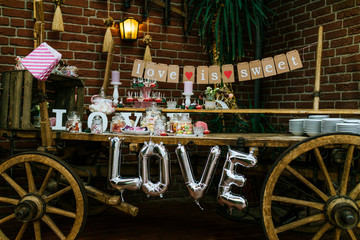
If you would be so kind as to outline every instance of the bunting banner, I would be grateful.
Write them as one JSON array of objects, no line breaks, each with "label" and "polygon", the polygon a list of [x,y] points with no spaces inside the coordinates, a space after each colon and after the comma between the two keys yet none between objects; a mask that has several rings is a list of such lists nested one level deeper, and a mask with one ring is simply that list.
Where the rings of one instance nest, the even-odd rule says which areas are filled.
[{"label": "bunting banner", "polygon": [[[220,67],[219,65],[205,66],[184,66],[183,71],[183,76],[182,81],[191,81],[198,84],[215,84],[223,82],[224,83],[230,83],[235,82],[235,70],[234,66],[236,66],[237,72],[237,78],[238,82],[258,79],[284,73],[304,67],[303,66],[298,50],[292,50],[292,51],[272,57],[265,58],[260,60],[256,60],[248,62],[241,62],[235,65],[231,64],[227,64]],[[142,60],[135,59],[131,76],[138,78],[142,78],[154,80],[155,79],[160,82],[178,83],[180,80],[180,66],[176,65],[159,64],[152,62],[146,63]]]}]

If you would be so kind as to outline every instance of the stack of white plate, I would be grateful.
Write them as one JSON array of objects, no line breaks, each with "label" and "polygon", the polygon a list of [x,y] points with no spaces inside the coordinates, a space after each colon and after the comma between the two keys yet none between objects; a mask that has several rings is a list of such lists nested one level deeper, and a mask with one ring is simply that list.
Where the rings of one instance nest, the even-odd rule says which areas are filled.
[{"label": "stack of white plate", "polygon": [[304,131],[304,120],[306,119],[290,119],[289,122],[289,132],[296,136],[300,136],[303,135]]},{"label": "stack of white plate", "polygon": [[336,124],[339,123],[343,123],[343,119],[341,118],[325,118],[321,120],[321,133],[335,133],[336,131]]},{"label": "stack of white plate", "polygon": [[360,132],[360,123],[337,123],[336,126],[336,130],[337,132],[346,133],[350,133],[359,134]]},{"label": "stack of white plate", "polygon": [[308,119],[320,119],[329,118],[329,115],[310,115],[309,114]]},{"label": "stack of white plate", "polygon": [[309,136],[315,136],[320,134],[321,132],[321,119],[305,119],[304,124],[304,132]]},{"label": "stack of white plate", "polygon": [[360,123],[360,119],[344,119],[343,122],[346,123]]}]

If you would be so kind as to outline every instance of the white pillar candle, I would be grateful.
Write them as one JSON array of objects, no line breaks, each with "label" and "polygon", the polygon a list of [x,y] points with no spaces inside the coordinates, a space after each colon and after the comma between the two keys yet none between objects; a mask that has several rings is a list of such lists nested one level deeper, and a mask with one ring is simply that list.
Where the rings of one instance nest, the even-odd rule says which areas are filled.
[{"label": "white pillar candle", "polygon": [[112,82],[119,82],[120,80],[120,72],[118,71],[112,71]]},{"label": "white pillar candle", "polygon": [[189,94],[193,93],[193,82],[191,81],[184,81],[184,92],[185,94]]}]

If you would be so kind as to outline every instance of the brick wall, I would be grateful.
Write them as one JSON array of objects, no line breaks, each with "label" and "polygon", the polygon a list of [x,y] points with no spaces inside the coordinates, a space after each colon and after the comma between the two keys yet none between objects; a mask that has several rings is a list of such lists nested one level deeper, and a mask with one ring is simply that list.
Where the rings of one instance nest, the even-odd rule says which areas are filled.
[{"label": "brick wall", "polygon": [[[102,20],[108,16],[106,0],[92,1],[88,0],[76,1],[68,1],[61,7],[65,31],[61,33],[52,31],[51,26],[55,9],[55,5],[52,0],[44,0],[45,24],[45,41],[63,55],[63,59],[68,61],[70,65],[78,67],[80,77],[85,80],[86,90],[86,103],[91,96],[98,93],[103,81],[107,57],[107,53],[102,53],[102,44],[106,29]],[[199,39],[194,33],[189,37],[183,37],[183,22],[182,17],[172,12],[170,26],[165,26],[163,18],[163,10],[152,3],[149,21],[149,33],[153,39],[151,51],[154,62],[182,65],[186,64],[193,65],[208,65],[208,59],[199,43]],[[33,6],[31,1],[9,1],[0,7],[1,14],[0,23],[1,28],[0,33],[0,72],[13,69],[16,56],[24,57],[33,50],[33,30],[32,10]],[[146,24],[140,25],[139,39],[135,42],[121,42],[118,30],[112,30],[115,42],[114,51],[115,55],[112,67],[113,70],[121,69],[121,80],[123,84],[120,88],[120,95],[123,96],[130,85],[130,72],[134,59],[142,59],[145,49],[142,39],[145,35],[147,29]],[[125,9],[124,5],[125,1],[119,0],[110,0],[110,14],[115,21],[131,16],[147,23],[142,15],[144,11],[143,0],[131,1],[130,9]],[[182,84],[160,83],[159,89],[169,97],[181,97]],[[171,1],[173,6],[181,9],[181,0]],[[112,95],[112,86],[107,93]]]},{"label": "brick wall", "polygon": [[[261,80],[262,90],[262,98],[265,108],[312,108],[313,95],[312,95],[315,76],[316,56],[316,46],[305,47],[317,42],[318,28],[321,24],[324,30],[322,66],[321,75],[321,86],[320,109],[344,109],[351,108],[358,109],[360,96],[359,88],[360,70],[360,56],[359,52],[360,32],[360,2],[351,0],[297,0],[293,1],[273,0],[267,6],[278,15],[269,18],[270,25],[265,38],[264,57],[269,57],[295,49],[299,49],[305,67],[292,72]],[[270,116],[273,124],[286,124],[290,116]]]}]

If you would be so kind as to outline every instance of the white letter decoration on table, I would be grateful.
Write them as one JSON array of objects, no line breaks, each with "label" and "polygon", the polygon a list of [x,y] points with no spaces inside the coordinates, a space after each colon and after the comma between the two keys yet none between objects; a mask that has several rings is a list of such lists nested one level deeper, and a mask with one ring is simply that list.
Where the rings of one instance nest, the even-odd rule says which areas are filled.
[{"label": "white letter decoration on table", "polygon": [[66,128],[67,127],[63,126],[62,122],[63,118],[63,114],[67,112],[66,111],[65,109],[53,109],[52,112],[56,114],[56,122],[55,126],[51,126],[52,130],[66,130]]},{"label": "white letter decoration on table", "polygon": [[108,120],[106,115],[104,113],[100,112],[94,112],[90,114],[87,121],[88,128],[91,128],[92,121],[95,116],[100,116],[102,119],[103,128],[103,132],[105,132],[107,128],[108,124]]},{"label": "white letter decoration on table", "polygon": [[125,122],[125,124],[129,126],[137,126],[138,123],[140,118],[141,118],[142,114],[141,112],[139,113],[134,113],[135,118],[136,117],[133,125],[132,124],[130,119],[130,115],[131,117],[132,113],[126,113],[122,112],[121,114],[124,118]]},{"label": "white letter decoration on table", "polygon": [[236,194],[232,193],[231,190],[232,185],[239,187],[243,187],[247,179],[242,175],[236,173],[235,169],[237,165],[240,165],[247,168],[255,166],[257,162],[257,160],[252,151],[248,154],[230,149],[229,148],[223,168],[221,179],[219,183],[218,190],[218,202],[222,205],[226,205],[230,208],[235,207],[240,210],[244,209],[247,205],[247,201],[243,196]]}]

